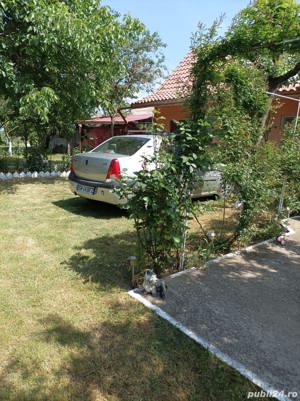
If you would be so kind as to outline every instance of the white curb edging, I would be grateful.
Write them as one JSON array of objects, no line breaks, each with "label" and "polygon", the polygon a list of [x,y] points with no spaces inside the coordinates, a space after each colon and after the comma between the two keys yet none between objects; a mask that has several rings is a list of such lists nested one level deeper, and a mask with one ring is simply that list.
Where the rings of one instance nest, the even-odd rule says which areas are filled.
[{"label": "white curb edging", "polygon": [[[282,390],[277,390],[268,383],[261,379],[255,374],[240,363],[221,351],[202,337],[198,335],[157,306],[153,304],[141,295],[142,289],[135,289],[128,292],[131,297],[138,301],[174,326],[186,335],[209,351],[229,366],[235,369],[245,377],[268,393],[271,394],[282,394]],[[260,246],[272,243],[275,239],[269,239],[242,249],[238,251],[226,254],[211,260],[206,263],[206,266],[224,259],[240,255],[243,252],[247,252],[251,251],[257,247]],[[197,270],[196,266],[170,275],[169,278],[174,278],[180,276],[189,272]],[[278,395],[280,396],[274,397],[280,401],[291,401],[291,398],[284,395]],[[291,227],[288,227],[288,231],[285,236],[290,236],[296,233]],[[293,216],[294,219],[300,218],[300,216]],[[283,221],[288,222],[288,218]]]},{"label": "white curb edging", "polygon": [[192,267],[192,268],[187,269],[174,273],[167,277],[168,278],[174,278],[182,275],[192,271],[197,270],[197,268],[196,267]]},{"label": "white curb edging", "polygon": [[[181,331],[190,338],[202,346],[222,361],[231,367],[235,369],[245,377],[265,391],[271,394],[281,394],[282,391],[277,390],[268,383],[263,380],[261,380],[258,376],[248,369],[245,366],[229,356],[210,343],[202,337],[198,335],[164,311],[159,307],[153,304],[142,296],[139,290],[130,290],[128,293],[131,297],[140,302],[145,306],[154,312],[159,316],[174,326]],[[274,397],[281,401],[291,401],[291,399],[283,395],[279,395],[278,397]],[[182,274],[184,272],[178,272]],[[190,271],[191,269],[187,270]]]},{"label": "white curb edging", "polygon": [[31,178],[37,179],[35,178],[68,178],[70,172],[68,171],[59,171],[55,172],[55,171],[51,172],[51,173],[47,171],[46,172],[42,171],[39,172],[36,171],[32,172],[20,172],[22,173],[14,172],[13,174],[9,172],[7,173],[0,172],[0,183],[1,181],[14,180],[23,180]]}]

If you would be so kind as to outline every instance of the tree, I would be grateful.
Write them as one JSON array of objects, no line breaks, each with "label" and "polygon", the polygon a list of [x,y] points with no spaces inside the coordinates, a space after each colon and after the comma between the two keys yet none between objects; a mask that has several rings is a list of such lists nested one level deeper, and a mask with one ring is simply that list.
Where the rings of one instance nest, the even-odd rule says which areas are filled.
[{"label": "tree", "polygon": [[106,8],[99,8],[97,2],[92,0],[78,1],[74,0],[46,2],[39,0],[29,0],[25,2],[18,0],[2,0],[0,4],[0,33],[1,37],[0,56],[0,93],[14,104],[14,118],[20,121],[19,125],[26,144],[28,137],[29,131],[33,129],[39,134],[42,127],[44,131],[60,130],[70,131],[74,121],[94,109],[98,103],[104,91],[104,85],[107,69],[107,64],[104,58],[105,49],[109,46],[109,36],[111,32],[113,17]]},{"label": "tree", "polygon": [[[120,23],[118,16],[107,7],[101,7],[98,0],[58,0],[47,2],[40,0],[0,0],[0,94],[11,101],[14,107],[14,118],[18,123],[26,144],[29,134],[41,144],[45,141],[46,136],[58,132],[65,135],[72,132],[74,122],[89,115],[98,107],[106,105],[106,100],[111,92],[113,82],[109,77],[120,75],[123,83],[128,85],[127,80],[134,71],[129,68],[125,72],[115,68],[120,64],[120,57],[127,58],[124,46],[129,43],[123,40],[124,35],[134,43],[144,42],[146,47],[148,33],[143,25],[137,20],[125,18],[124,23]],[[160,44],[157,35],[150,36],[153,43]],[[149,54],[136,47],[135,51],[141,55]]]},{"label": "tree", "polygon": [[300,72],[300,4],[293,0],[257,0],[250,6],[241,11],[233,21],[233,23],[226,36],[227,48],[235,49],[234,53],[248,60],[264,71],[269,93],[277,90],[280,85]]},{"label": "tree", "polygon": [[[282,181],[291,179],[284,167],[287,154],[284,140],[282,145],[275,147],[267,142],[268,120],[272,99],[267,93],[273,93],[280,85],[298,77],[300,69],[299,55],[300,29],[300,5],[292,0],[257,0],[238,14],[224,37],[217,37],[218,22],[209,30],[201,29],[197,36],[198,42],[196,49],[197,61],[193,72],[195,77],[193,91],[190,101],[194,118],[199,117],[210,120],[214,137],[218,139],[214,156],[216,161],[226,163],[224,177],[235,190],[242,205],[238,229],[235,238],[248,237],[250,240],[256,231],[251,229],[261,223],[263,212],[271,213],[273,224],[277,210],[274,206],[281,190]],[[294,154],[288,160],[294,160]],[[295,153],[295,145],[291,148]]]},{"label": "tree", "polygon": [[[113,46],[110,49],[110,59],[112,64],[108,80],[109,86],[107,94],[101,105],[105,112],[109,114],[113,120],[121,108],[128,107],[128,100],[135,98],[142,90],[150,91],[157,80],[163,76],[164,69],[163,64],[164,57],[161,50],[164,45],[156,32],[151,34],[144,24],[137,19],[127,15],[119,19],[114,32],[116,39]],[[112,133],[113,131],[113,122],[112,124]]]},{"label": "tree", "polygon": [[[235,17],[231,26],[223,38],[216,38],[216,23],[206,36],[202,31],[198,33],[199,43],[198,59],[194,71],[195,75],[194,94],[192,98],[192,108],[196,114],[207,103],[208,91],[208,84],[220,82],[220,75],[215,73],[225,68],[233,60],[238,60],[242,63],[261,72],[265,85],[265,91],[269,93],[275,92],[279,86],[300,73],[300,5],[293,0],[256,0],[248,7],[243,10]],[[261,142],[266,131],[266,125],[272,101],[272,97],[261,114],[261,129],[257,144]],[[200,94],[203,89],[205,96]]]},{"label": "tree", "polygon": [[9,100],[5,99],[2,97],[0,97],[0,129],[2,128],[4,131],[4,136],[9,147],[8,151],[10,156],[12,156],[13,152],[12,139],[14,135],[18,128],[18,126],[12,121],[11,117],[13,114],[13,110],[10,104]]}]

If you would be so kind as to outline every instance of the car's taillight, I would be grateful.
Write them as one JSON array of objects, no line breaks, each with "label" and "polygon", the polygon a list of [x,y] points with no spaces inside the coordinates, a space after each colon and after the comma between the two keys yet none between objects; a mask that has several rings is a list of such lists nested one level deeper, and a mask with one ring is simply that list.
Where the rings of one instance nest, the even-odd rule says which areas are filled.
[{"label": "car's taillight", "polygon": [[120,167],[119,160],[117,159],[112,159],[108,170],[106,179],[115,179],[120,180],[121,177],[120,172]]},{"label": "car's taillight", "polygon": [[74,173],[74,160],[72,156],[70,166],[70,172],[73,173]]}]

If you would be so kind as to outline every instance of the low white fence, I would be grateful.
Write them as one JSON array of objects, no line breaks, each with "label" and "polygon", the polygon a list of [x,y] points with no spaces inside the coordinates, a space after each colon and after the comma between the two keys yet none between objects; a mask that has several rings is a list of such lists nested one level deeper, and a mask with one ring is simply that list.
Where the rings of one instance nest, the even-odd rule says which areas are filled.
[{"label": "low white fence", "polygon": [[32,173],[30,172],[26,172],[17,173],[19,172],[11,173],[6,173],[0,172],[0,181],[11,180],[15,179],[38,178],[58,178],[56,177],[64,178],[68,178],[69,174],[69,171],[65,171],[59,172],[61,171],[45,172],[42,171],[38,172],[36,171]]}]

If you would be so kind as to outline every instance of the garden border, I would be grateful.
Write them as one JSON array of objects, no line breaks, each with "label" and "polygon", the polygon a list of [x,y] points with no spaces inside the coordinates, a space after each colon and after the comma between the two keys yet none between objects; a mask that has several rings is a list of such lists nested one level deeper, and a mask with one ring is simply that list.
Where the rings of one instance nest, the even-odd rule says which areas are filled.
[{"label": "garden border", "polygon": [[[135,299],[154,312],[163,319],[167,321],[194,341],[202,346],[222,361],[239,372],[241,374],[253,383],[258,386],[267,393],[272,394],[272,397],[280,401],[291,401],[291,399],[283,394],[281,390],[277,390],[265,381],[260,379],[257,375],[247,368],[242,364],[225,353],[191,330],[157,306],[153,304],[142,296],[143,289],[139,288],[128,291],[128,295]],[[221,260],[240,255],[243,252],[249,252],[257,247],[274,242],[274,238],[260,242],[237,251],[226,254],[211,260],[204,265],[208,266],[213,263]],[[197,269],[195,266],[190,269],[187,269],[173,274],[168,277],[172,278],[177,277]],[[288,227],[287,236],[293,235],[295,232],[292,228]],[[290,219],[285,219],[281,221],[285,223]],[[299,220],[300,216],[292,217]]]},{"label": "garden border", "polygon": [[68,178],[69,174],[69,171],[54,171],[50,173],[49,171],[41,171],[39,172],[36,171],[32,172],[26,172],[17,173],[19,172],[11,173],[6,173],[0,172],[0,182],[3,181],[3,182],[11,180],[23,180],[27,179],[48,178]]}]

